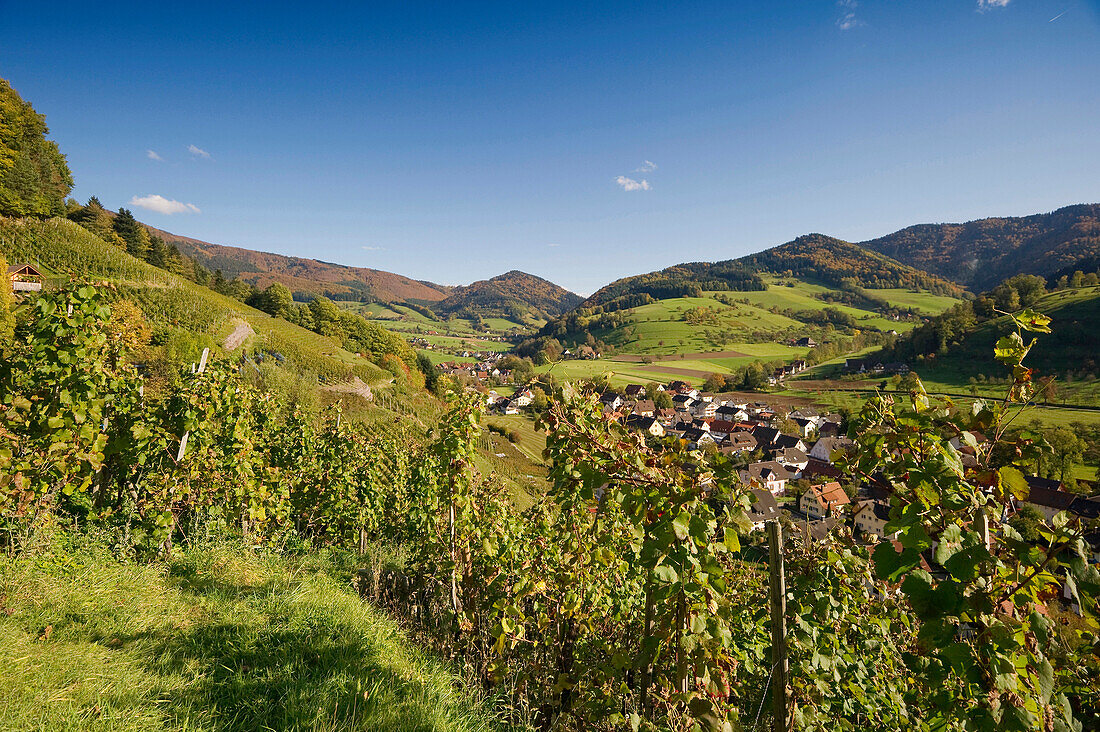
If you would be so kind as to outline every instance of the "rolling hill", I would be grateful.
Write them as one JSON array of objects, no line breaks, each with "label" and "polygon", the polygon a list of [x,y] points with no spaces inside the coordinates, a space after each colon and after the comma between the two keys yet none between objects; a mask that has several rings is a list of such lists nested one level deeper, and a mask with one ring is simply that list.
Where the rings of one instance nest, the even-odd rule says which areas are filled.
[{"label": "rolling hill", "polygon": [[545,320],[561,315],[575,307],[582,301],[581,297],[545,279],[519,271],[514,270],[487,280],[480,280],[467,286],[455,288],[446,298],[434,304],[431,308],[441,314],[465,317],[507,317],[518,322],[531,318]]},{"label": "rolling hill", "polygon": [[987,218],[964,223],[926,224],[911,226],[886,236],[860,243],[864,247],[886,255],[896,260],[963,284],[976,292],[989,289],[1008,277],[1023,273],[1048,276],[1066,267],[1071,271],[1077,262],[1100,255],[1100,204],[1081,204],[1062,208],[1052,212],[1023,217]]},{"label": "rolling hill", "polygon": [[572,311],[548,323],[539,333],[541,339],[554,338],[566,346],[604,344],[626,353],[665,355],[679,351],[745,351],[745,344],[790,342],[802,337],[827,338],[833,333],[904,331],[951,306],[964,292],[959,285],[844,241],[814,233],[744,258],[713,263],[685,263],[654,272],[621,279],[599,290]]},{"label": "rolling hill", "polygon": [[288,256],[211,243],[148,227],[150,231],[162,237],[166,243],[176,245],[182,253],[197,260],[202,265],[212,270],[220,269],[227,278],[235,277],[261,288],[280,281],[299,297],[320,295],[334,299],[350,299],[364,301],[395,302],[409,301],[431,303],[444,299],[451,292],[451,288],[380,270],[335,264],[313,259]]},{"label": "rolling hill", "polygon": [[[119,295],[134,302],[172,348],[174,343],[190,351],[209,345],[216,352],[236,351],[247,343],[245,350],[265,350],[282,354],[296,371],[309,371],[333,383],[358,377],[368,384],[389,380],[389,374],[367,359],[342,349],[334,340],[265,313],[188,280],[148,264],[107,243],[75,223],[59,218],[45,220],[0,218],[0,250],[10,262],[34,262],[53,282],[74,279],[112,282]],[[196,352],[184,355],[197,359]]]}]

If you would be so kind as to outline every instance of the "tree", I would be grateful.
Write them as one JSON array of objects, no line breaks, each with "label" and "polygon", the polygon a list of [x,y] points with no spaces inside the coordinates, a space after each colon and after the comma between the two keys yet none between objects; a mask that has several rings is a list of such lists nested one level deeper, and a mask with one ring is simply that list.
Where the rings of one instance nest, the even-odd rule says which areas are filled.
[{"label": "tree", "polygon": [[657,391],[652,398],[656,409],[670,409],[673,405],[672,398],[668,392],[663,390],[661,391]]},{"label": "tree", "polygon": [[1037,509],[1029,505],[1023,505],[1008,522],[1010,526],[1019,532],[1025,540],[1033,543],[1041,540],[1041,532],[1044,526],[1044,517]]},{"label": "tree", "polygon": [[259,294],[257,307],[265,312],[277,317],[286,318],[295,307],[292,291],[285,284],[274,282]]},{"label": "tree", "polygon": [[[14,301],[10,278],[4,276],[0,286],[0,356],[7,350],[14,327],[14,317],[12,312]],[[5,258],[0,253],[0,273],[6,273],[8,265]]]},{"label": "tree", "polygon": [[114,219],[102,205],[97,197],[91,196],[86,205],[70,213],[69,218],[90,232],[107,242],[120,247],[125,247],[125,243],[114,229]]},{"label": "tree", "polygon": [[725,390],[727,386],[726,378],[722,374],[712,373],[708,377],[703,386],[703,390],[707,392],[720,392]]},{"label": "tree", "polygon": [[150,244],[148,232],[134,217],[131,211],[124,208],[120,208],[113,224],[113,229],[125,243],[127,252],[136,257],[143,259],[147,257]]},{"label": "tree", "polygon": [[65,200],[73,185],[72,175],[56,143],[45,138],[48,133],[44,115],[39,114],[15,92],[6,80],[0,79],[0,215],[45,217],[65,215]]}]

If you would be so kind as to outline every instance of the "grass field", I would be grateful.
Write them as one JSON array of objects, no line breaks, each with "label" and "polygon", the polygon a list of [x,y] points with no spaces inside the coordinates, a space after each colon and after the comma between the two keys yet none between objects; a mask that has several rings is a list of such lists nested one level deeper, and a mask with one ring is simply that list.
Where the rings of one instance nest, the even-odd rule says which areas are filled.
[{"label": "grass field", "polygon": [[[827,303],[816,296],[833,290],[829,287],[800,280],[780,280],[769,276],[767,291],[706,293],[699,297],[670,298],[631,309],[626,314],[626,322],[617,328],[593,331],[593,335],[611,344],[624,353],[663,355],[733,349],[733,343],[760,339],[760,334],[789,337],[810,332],[812,327],[803,322],[771,310],[790,311],[819,311],[828,306],[853,317],[857,328],[904,332],[916,326],[915,322],[893,321],[877,313],[846,305]],[[892,304],[916,308],[924,315],[934,315],[950,307],[956,299],[900,289],[868,291]],[[716,313],[712,322],[688,323],[685,318],[691,308],[709,308]],[[718,301],[718,297],[734,301],[730,304]]]},{"label": "grass field", "polygon": [[0,726],[5,730],[42,730],[144,732],[167,730],[371,730],[468,732],[494,730],[490,710],[466,684],[404,636],[393,621],[360,600],[350,587],[352,557],[320,553],[293,560],[258,556],[239,546],[174,554],[168,562],[149,564],[120,563],[100,547],[63,534],[49,547],[0,562]]},{"label": "grass field", "polygon": [[869,294],[880,298],[895,306],[911,308],[925,315],[937,315],[947,310],[959,301],[955,297],[936,295],[931,293],[899,289],[884,289],[867,290]]}]

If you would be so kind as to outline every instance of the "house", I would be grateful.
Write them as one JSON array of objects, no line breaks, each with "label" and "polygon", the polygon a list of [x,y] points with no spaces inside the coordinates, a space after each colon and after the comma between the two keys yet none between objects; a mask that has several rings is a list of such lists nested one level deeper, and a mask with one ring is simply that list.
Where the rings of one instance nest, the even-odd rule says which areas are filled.
[{"label": "house", "polygon": [[696,399],[686,394],[678,394],[672,398],[673,406],[677,411],[687,411],[695,404]]},{"label": "house", "polygon": [[877,500],[867,500],[860,503],[853,516],[853,524],[863,537],[875,537],[892,540],[897,537],[898,532],[887,534],[884,527],[889,520],[890,509],[887,503]]},{"label": "house", "polygon": [[800,438],[796,436],[783,434],[778,434],[772,442],[771,445],[773,449],[796,449],[805,453],[808,449],[807,444]]},{"label": "house", "polygon": [[757,447],[757,442],[751,433],[742,431],[734,431],[727,434],[725,442],[722,448],[723,454],[738,454],[744,452],[753,452]]},{"label": "house", "polygon": [[841,470],[832,464],[814,459],[810,457],[808,463],[802,472],[802,478],[812,479],[820,477],[834,480],[840,478],[842,474]]},{"label": "house", "polygon": [[778,504],[774,495],[769,490],[755,489],[750,491],[752,505],[747,513],[747,518],[751,521],[754,530],[762,528],[766,522],[779,519],[780,511]]},{"label": "house", "polygon": [[34,266],[28,264],[14,264],[8,266],[7,273],[12,289],[13,293],[32,292],[36,292],[42,290],[43,276]]},{"label": "house", "polygon": [[675,421],[677,414],[676,410],[672,408],[665,408],[657,410],[654,416],[666,427],[670,425]]},{"label": "house", "polygon": [[638,384],[631,384],[626,386],[624,392],[627,398],[637,399],[641,397],[645,394],[645,386]]},{"label": "house", "polygon": [[775,440],[781,433],[778,429],[769,427],[762,425],[755,425],[752,430],[752,434],[756,439],[759,446],[766,448],[770,448],[773,444]]},{"label": "house", "polygon": [[785,493],[787,484],[792,478],[790,472],[776,461],[764,461],[750,464],[743,470],[739,471],[739,475],[743,483],[751,485],[758,485],[777,495]]},{"label": "house", "polygon": [[714,419],[709,422],[709,428],[713,435],[723,438],[737,430],[737,426],[736,423],[719,419]]},{"label": "house", "polygon": [[665,434],[665,430],[661,423],[651,416],[645,416],[636,414],[628,415],[624,425],[629,429],[643,431],[655,437],[663,437]]},{"label": "house", "polygon": [[612,391],[606,391],[600,395],[600,400],[603,405],[611,410],[616,410],[624,404],[623,400],[620,395]]},{"label": "house", "polygon": [[519,407],[515,404],[514,400],[505,399],[497,404],[498,409],[505,415],[516,415],[520,413]]},{"label": "house", "polygon": [[775,450],[774,459],[786,468],[793,475],[794,479],[798,479],[802,477],[802,473],[809,463],[809,459],[803,450],[796,448],[784,448]]},{"label": "house", "polygon": [[1096,512],[1096,508],[1100,508],[1100,501],[1091,500],[1066,491],[1061,490],[1061,485],[1059,481],[1028,476],[1029,494],[1026,500],[1022,501],[1022,505],[1031,506],[1040,512],[1047,523],[1051,522],[1056,514],[1064,512],[1085,517]]},{"label": "house", "polygon": [[656,408],[653,400],[642,399],[635,402],[632,412],[634,414],[649,417],[653,417],[656,411]]},{"label": "house", "polygon": [[822,437],[835,437],[840,435],[842,431],[842,427],[843,417],[838,414],[832,413],[824,416],[818,430],[818,435]]},{"label": "house", "polygon": [[793,529],[802,535],[806,541],[822,541],[826,539],[831,531],[840,523],[839,517],[829,517],[821,520],[806,520],[798,521],[793,524]]},{"label": "house", "polygon": [[839,507],[850,504],[849,498],[837,481],[824,484],[811,486],[802,496],[799,505],[799,509],[808,516],[814,519],[821,519],[832,516]]},{"label": "house", "polygon": [[716,403],[699,400],[692,404],[689,409],[693,416],[709,418],[713,418],[717,412],[718,406]]},{"label": "house", "polygon": [[821,437],[813,446],[808,453],[809,457],[823,462],[832,463],[833,454],[838,451],[845,451],[854,446],[854,442],[850,438],[844,437]]},{"label": "house", "polygon": [[748,412],[740,406],[727,404],[719,407],[714,414],[720,419],[732,422],[737,422],[745,420],[749,417]]},{"label": "house", "polygon": [[530,389],[523,389],[515,394],[511,400],[513,405],[520,408],[529,406],[533,403],[534,395]]},{"label": "house", "polygon": [[798,347],[815,348],[818,344],[812,338],[808,337],[803,337],[795,341],[795,346]]},{"label": "house", "polygon": [[799,432],[802,437],[807,438],[817,430],[818,424],[817,420],[812,418],[797,416],[799,417],[791,417],[790,421],[797,425]]},{"label": "house", "polygon": [[682,438],[691,444],[695,449],[699,449],[708,444],[715,444],[714,438],[709,431],[696,427],[689,427],[682,433]]}]

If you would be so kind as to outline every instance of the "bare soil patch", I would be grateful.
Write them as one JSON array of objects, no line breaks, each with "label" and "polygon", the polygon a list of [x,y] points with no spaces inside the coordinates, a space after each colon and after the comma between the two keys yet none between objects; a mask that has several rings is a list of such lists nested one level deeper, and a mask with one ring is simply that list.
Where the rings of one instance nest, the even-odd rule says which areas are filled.
[{"label": "bare soil patch", "polygon": [[223,341],[223,346],[226,351],[232,351],[242,345],[247,338],[254,334],[254,331],[248,323],[242,320],[238,320],[234,329]]}]

